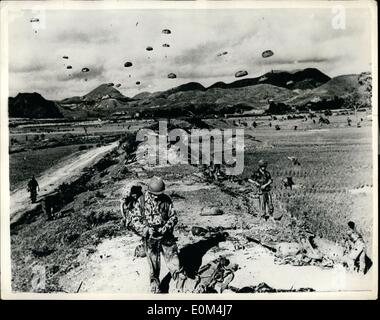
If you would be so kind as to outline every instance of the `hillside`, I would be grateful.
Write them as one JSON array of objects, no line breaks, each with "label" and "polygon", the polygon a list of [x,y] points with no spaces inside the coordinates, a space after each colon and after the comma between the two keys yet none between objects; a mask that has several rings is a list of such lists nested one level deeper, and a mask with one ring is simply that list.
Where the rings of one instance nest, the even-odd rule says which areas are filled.
[{"label": "hillside", "polygon": [[[340,98],[362,105],[370,103],[371,88],[371,83],[372,79],[369,73],[363,73],[359,75],[355,74],[338,76],[331,79],[331,80],[317,88],[302,93],[290,102],[296,105],[305,104],[310,101],[327,100],[331,100],[335,98]],[[361,81],[364,76],[365,80]]]},{"label": "hillside", "polygon": [[308,68],[303,70],[293,72],[281,71],[273,71],[256,78],[247,78],[235,81],[229,84],[222,82],[218,82],[208,87],[208,89],[219,88],[225,89],[230,88],[238,88],[256,85],[259,84],[269,84],[290,89],[308,89],[315,88],[325,83],[331,79],[329,77],[317,69],[312,68]]},{"label": "hillside", "polygon": [[88,101],[94,101],[108,98],[119,99],[123,100],[123,99],[127,98],[119,92],[112,84],[113,83],[106,83],[108,84],[103,84],[99,86],[87,94],[83,96],[83,100]]},{"label": "hillside", "polygon": [[9,97],[8,101],[9,113],[9,117],[28,118],[62,118],[63,116],[59,108],[55,102],[47,100],[37,93],[35,92],[33,93],[20,93],[15,97]]},{"label": "hillside", "polygon": [[139,111],[143,117],[178,117],[186,115],[198,115],[202,116],[241,112],[249,110],[259,110],[263,112],[268,109],[270,103],[283,104],[304,110],[315,107],[315,109],[349,107],[355,104],[370,106],[372,77],[369,73],[362,73],[358,75],[343,75],[331,79],[326,75],[317,69],[309,68],[292,72],[280,71],[273,71],[260,77],[243,79],[227,84],[223,82],[218,82],[207,88],[196,82],[187,83],[167,90],[150,93],[142,92],[131,98],[126,97],[110,83],[102,84],[83,96],[76,96],[55,102],[46,100],[39,95],[25,99],[20,96],[9,99],[10,109],[10,114],[15,117],[35,117],[39,118],[56,117],[74,118],[105,117],[120,111],[132,115]]}]

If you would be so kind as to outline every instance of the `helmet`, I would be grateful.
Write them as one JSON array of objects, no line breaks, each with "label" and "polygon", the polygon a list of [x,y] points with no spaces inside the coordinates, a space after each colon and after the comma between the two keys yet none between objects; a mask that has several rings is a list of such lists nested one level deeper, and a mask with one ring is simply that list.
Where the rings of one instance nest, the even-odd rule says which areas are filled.
[{"label": "helmet", "polygon": [[262,159],[260,161],[259,159],[258,165],[259,163],[259,167],[267,167],[267,162]]},{"label": "helmet", "polygon": [[163,178],[157,177],[153,177],[149,183],[148,187],[148,191],[154,194],[158,194],[162,193],[165,189],[165,185],[162,179]]}]

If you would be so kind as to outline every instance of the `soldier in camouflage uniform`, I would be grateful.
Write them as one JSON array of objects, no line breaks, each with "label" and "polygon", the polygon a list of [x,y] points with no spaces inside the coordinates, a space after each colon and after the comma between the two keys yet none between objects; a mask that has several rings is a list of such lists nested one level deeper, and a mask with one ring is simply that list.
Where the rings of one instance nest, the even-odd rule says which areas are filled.
[{"label": "soldier in camouflage uniform", "polygon": [[271,193],[271,185],[273,181],[269,172],[266,170],[267,166],[267,162],[263,160],[259,160],[259,168],[251,177],[248,181],[254,184],[258,187],[259,191],[259,201],[261,213],[261,217],[268,218],[268,215],[273,216],[273,211],[274,211]]},{"label": "soldier in camouflage uniform", "polygon": [[132,211],[132,225],[134,230],[142,237],[150,269],[150,277],[151,293],[160,293],[160,283],[159,279],[160,271],[160,257],[161,251],[174,281],[177,281],[178,275],[181,271],[178,255],[177,245],[173,233],[174,228],[178,221],[177,215],[173,207],[172,201],[168,195],[162,194],[165,189],[165,184],[161,178],[154,177],[149,183],[148,190],[139,199],[136,203]]}]

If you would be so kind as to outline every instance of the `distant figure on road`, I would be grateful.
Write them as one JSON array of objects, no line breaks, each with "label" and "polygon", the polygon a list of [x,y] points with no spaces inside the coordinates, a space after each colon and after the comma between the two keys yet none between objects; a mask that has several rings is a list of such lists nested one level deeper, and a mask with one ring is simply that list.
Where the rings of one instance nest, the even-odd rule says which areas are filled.
[{"label": "distant figure on road", "polygon": [[32,203],[35,203],[37,198],[37,188],[39,192],[40,190],[39,185],[34,175],[33,175],[31,179],[29,181],[27,185],[27,189],[29,193],[30,191],[30,198]]},{"label": "distant figure on road", "polygon": [[248,181],[254,184],[258,187],[259,191],[259,201],[261,212],[261,217],[266,219],[270,216],[273,216],[273,212],[274,210],[272,201],[271,190],[271,185],[273,181],[269,172],[266,170],[267,166],[267,162],[261,159],[259,162],[259,168],[252,176]]},{"label": "distant figure on road", "polygon": [[150,287],[152,293],[160,293],[160,282],[159,278],[160,274],[161,262],[160,256],[162,251],[164,258],[173,280],[177,283],[179,274],[182,272],[179,261],[176,240],[173,234],[174,228],[178,221],[177,215],[173,207],[172,201],[169,196],[163,193],[165,189],[165,185],[161,177],[153,177],[148,186],[148,190],[140,197],[133,209],[132,218],[132,228],[142,237],[150,270]]}]

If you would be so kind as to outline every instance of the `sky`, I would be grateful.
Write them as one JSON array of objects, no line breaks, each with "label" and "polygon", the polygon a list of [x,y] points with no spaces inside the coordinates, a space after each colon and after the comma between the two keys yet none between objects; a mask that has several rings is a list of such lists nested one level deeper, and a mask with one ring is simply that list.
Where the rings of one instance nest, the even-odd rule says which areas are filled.
[{"label": "sky", "polygon": [[[38,92],[48,99],[57,100],[74,96],[82,96],[103,83],[120,83],[119,91],[130,97],[142,91],[156,92],[195,80],[206,87],[218,81],[233,82],[237,71],[246,70],[249,77],[256,77],[272,70],[295,70],[310,67],[317,68],[331,77],[344,74],[360,73],[371,69],[371,44],[370,13],[368,9],[346,9],[345,14],[345,28],[333,28],[334,14],[331,9],[269,9],[171,10],[46,10],[42,11],[16,10],[9,11],[9,95],[14,96],[21,92]],[[266,50],[272,50],[275,55],[264,59],[261,54]],[[176,73],[177,79],[171,79],[166,76],[170,73]],[[134,65],[129,68],[123,67],[128,60]],[[162,29],[171,29],[171,34],[163,34]],[[85,67],[91,69],[87,74],[80,71]],[[147,46],[153,47],[153,51],[146,51]],[[170,44],[170,48],[162,47],[164,43]],[[36,17],[40,22],[29,22]],[[69,65],[73,66],[71,70],[65,68]],[[227,55],[217,56],[226,51]],[[137,80],[142,84],[136,85]]]}]

